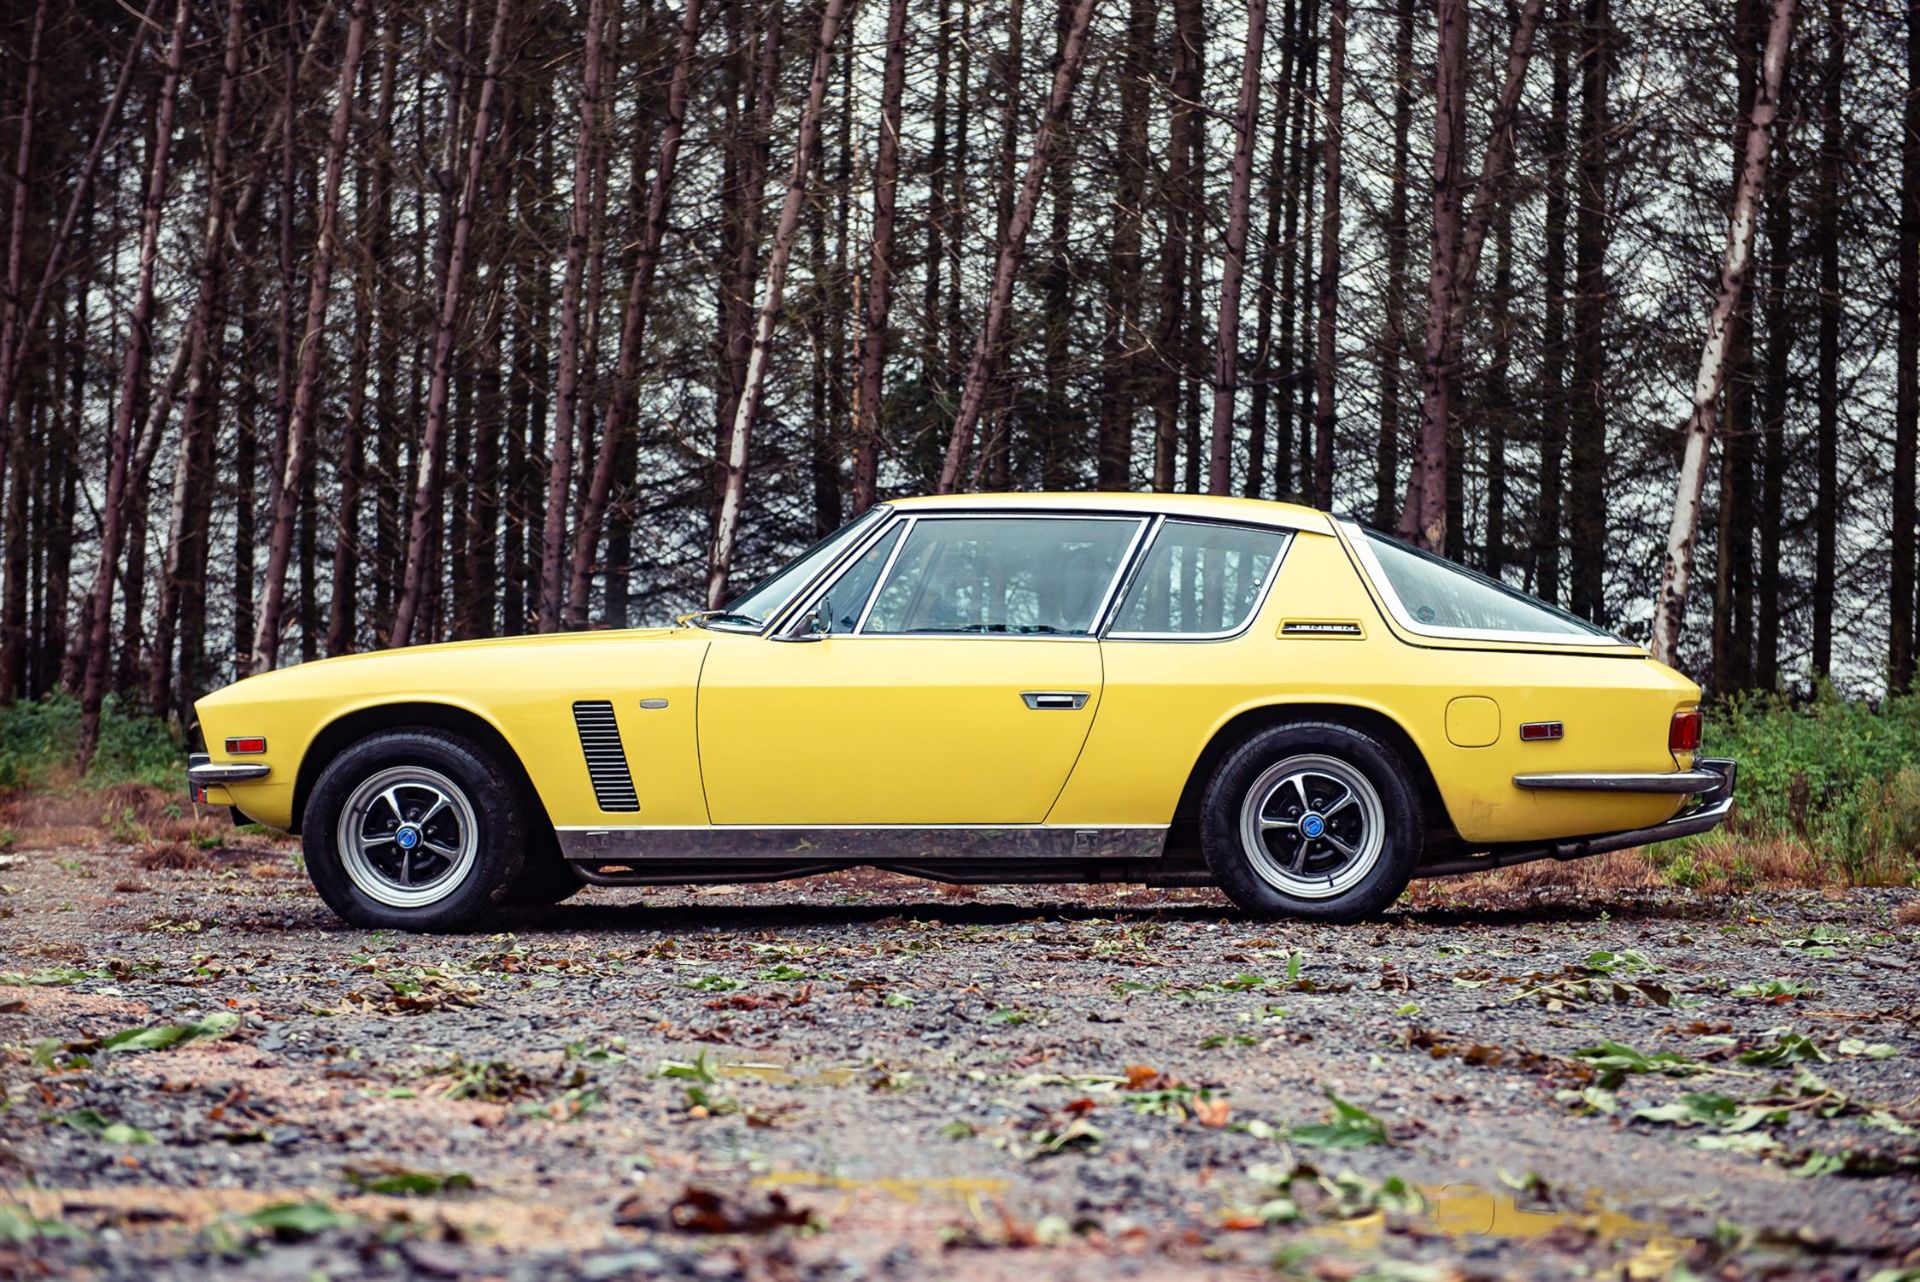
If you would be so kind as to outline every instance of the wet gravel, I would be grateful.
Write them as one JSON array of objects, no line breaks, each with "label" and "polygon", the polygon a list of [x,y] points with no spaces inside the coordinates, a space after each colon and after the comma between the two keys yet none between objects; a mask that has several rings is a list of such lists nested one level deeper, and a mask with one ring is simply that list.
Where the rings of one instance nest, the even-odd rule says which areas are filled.
[{"label": "wet gravel", "polygon": [[[279,850],[215,851],[187,869],[142,870],[135,849],[104,846],[9,854],[0,870],[0,1276],[227,1277],[764,1278],[1309,1276],[1313,1277],[1870,1276],[1920,1267],[1920,935],[1913,891],[1759,892],[1739,896],[1433,884],[1375,925],[1332,927],[1250,921],[1211,892],[1049,887],[957,891],[876,873],[760,887],[588,892],[567,905],[505,919],[501,934],[430,938],[342,929]],[[193,1029],[101,1045],[137,1028]]]}]

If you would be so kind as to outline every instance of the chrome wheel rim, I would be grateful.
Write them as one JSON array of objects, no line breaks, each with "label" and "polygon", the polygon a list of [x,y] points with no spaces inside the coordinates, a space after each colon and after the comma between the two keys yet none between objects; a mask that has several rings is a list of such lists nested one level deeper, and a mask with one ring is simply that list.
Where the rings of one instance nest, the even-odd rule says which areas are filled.
[{"label": "chrome wheel rim", "polygon": [[1363,773],[1339,758],[1309,753],[1284,759],[1264,771],[1248,790],[1241,809],[1240,828],[1243,847],[1253,870],[1264,882],[1287,895],[1308,899],[1327,899],[1343,894],[1364,879],[1378,863],[1385,845],[1385,810],[1376,789]]},{"label": "chrome wheel rim", "polygon": [[350,795],[338,821],[336,838],[344,869],[355,887],[374,901],[396,908],[418,908],[436,903],[453,893],[464,881],[477,859],[478,841],[476,814],[462,790],[443,774],[423,766],[406,765],[381,770],[363,781]]}]

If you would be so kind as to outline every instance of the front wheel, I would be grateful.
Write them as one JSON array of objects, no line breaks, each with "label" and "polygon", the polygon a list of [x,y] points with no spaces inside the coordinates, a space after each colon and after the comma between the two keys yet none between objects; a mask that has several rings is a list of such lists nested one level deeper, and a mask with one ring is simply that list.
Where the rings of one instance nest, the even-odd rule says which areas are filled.
[{"label": "front wheel", "polygon": [[443,732],[422,730],[379,733],[350,746],[328,765],[313,788],[303,815],[303,844],[309,875],[324,901],[341,917],[356,926],[434,932],[464,930],[483,920],[503,898],[523,867],[526,831],[518,790],[499,761],[466,739]]},{"label": "front wheel", "polygon": [[1276,727],[1256,734],[1227,755],[1214,772],[1203,795],[1202,842],[1204,855],[1217,883],[1242,909],[1262,915],[1344,922],[1374,916],[1396,900],[1407,885],[1419,860],[1424,829],[1419,798],[1398,755],[1373,737],[1338,723],[1307,722]]}]

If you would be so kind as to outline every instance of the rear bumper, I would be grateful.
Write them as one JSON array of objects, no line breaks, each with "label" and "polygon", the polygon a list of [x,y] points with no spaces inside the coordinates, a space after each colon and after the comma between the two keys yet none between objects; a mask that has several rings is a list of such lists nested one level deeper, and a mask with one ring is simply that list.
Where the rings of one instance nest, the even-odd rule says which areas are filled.
[{"label": "rear bumper", "polygon": [[189,756],[187,775],[189,797],[196,803],[226,804],[226,798],[214,799],[208,796],[208,788],[219,788],[229,784],[265,778],[272,768],[265,762],[229,763],[212,763],[207,753],[194,753]]},{"label": "rear bumper", "polygon": [[[1700,758],[1694,770],[1634,778],[1685,781],[1688,787],[1622,788],[1618,790],[1684,792],[1698,796],[1697,804],[1663,823],[1642,828],[1536,844],[1496,847],[1480,854],[1448,859],[1420,867],[1419,876],[1459,875],[1547,859],[1569,861],[1704,833],[1722,824],[1732,812],[1738,764],[1730,759]],[[1608,787],[1589,783],[1582,785],[1566,783],[1527,785],[1537,787]],[[1594,780],[1608,776],[1530,776],[1534,779],[1550,778]]]},{"label": "rear bumper", "polygon": [[1539,773],[1514,775],[1514,786],[1529,790],[1593,791],[1688,795],[1710,792],[1721,785],[1722,775],[1704,763],[1692,770],[1651,773],[1639,772],[1593,773]]}]

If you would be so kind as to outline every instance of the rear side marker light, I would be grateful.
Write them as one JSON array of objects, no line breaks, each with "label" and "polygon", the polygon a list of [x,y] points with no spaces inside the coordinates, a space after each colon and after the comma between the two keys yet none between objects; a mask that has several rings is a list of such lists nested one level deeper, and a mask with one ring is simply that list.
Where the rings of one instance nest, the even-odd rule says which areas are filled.
[{"label": "rear side marker light", "polygon": [[1549,722],[1523,723],[1519,729],[1520,737],[1523,742],[1530,742],[1560,740],[1564,735],[1563,723],[1557,721]]},{"label": "rear side marker light", "polygon": [[225,740],[225,752],[230,755],[263,755],[267,749],[267,742],[264,737],[256,736],[230,737]]},{"label": "rear side marker light", "polygon": [[1699,710],[1688,710],[1675,713],[1670,724],[1669,750],[1676,753],[1687,753],[1696,751],[1700,746],[1702,735],[1702,718]]}]

